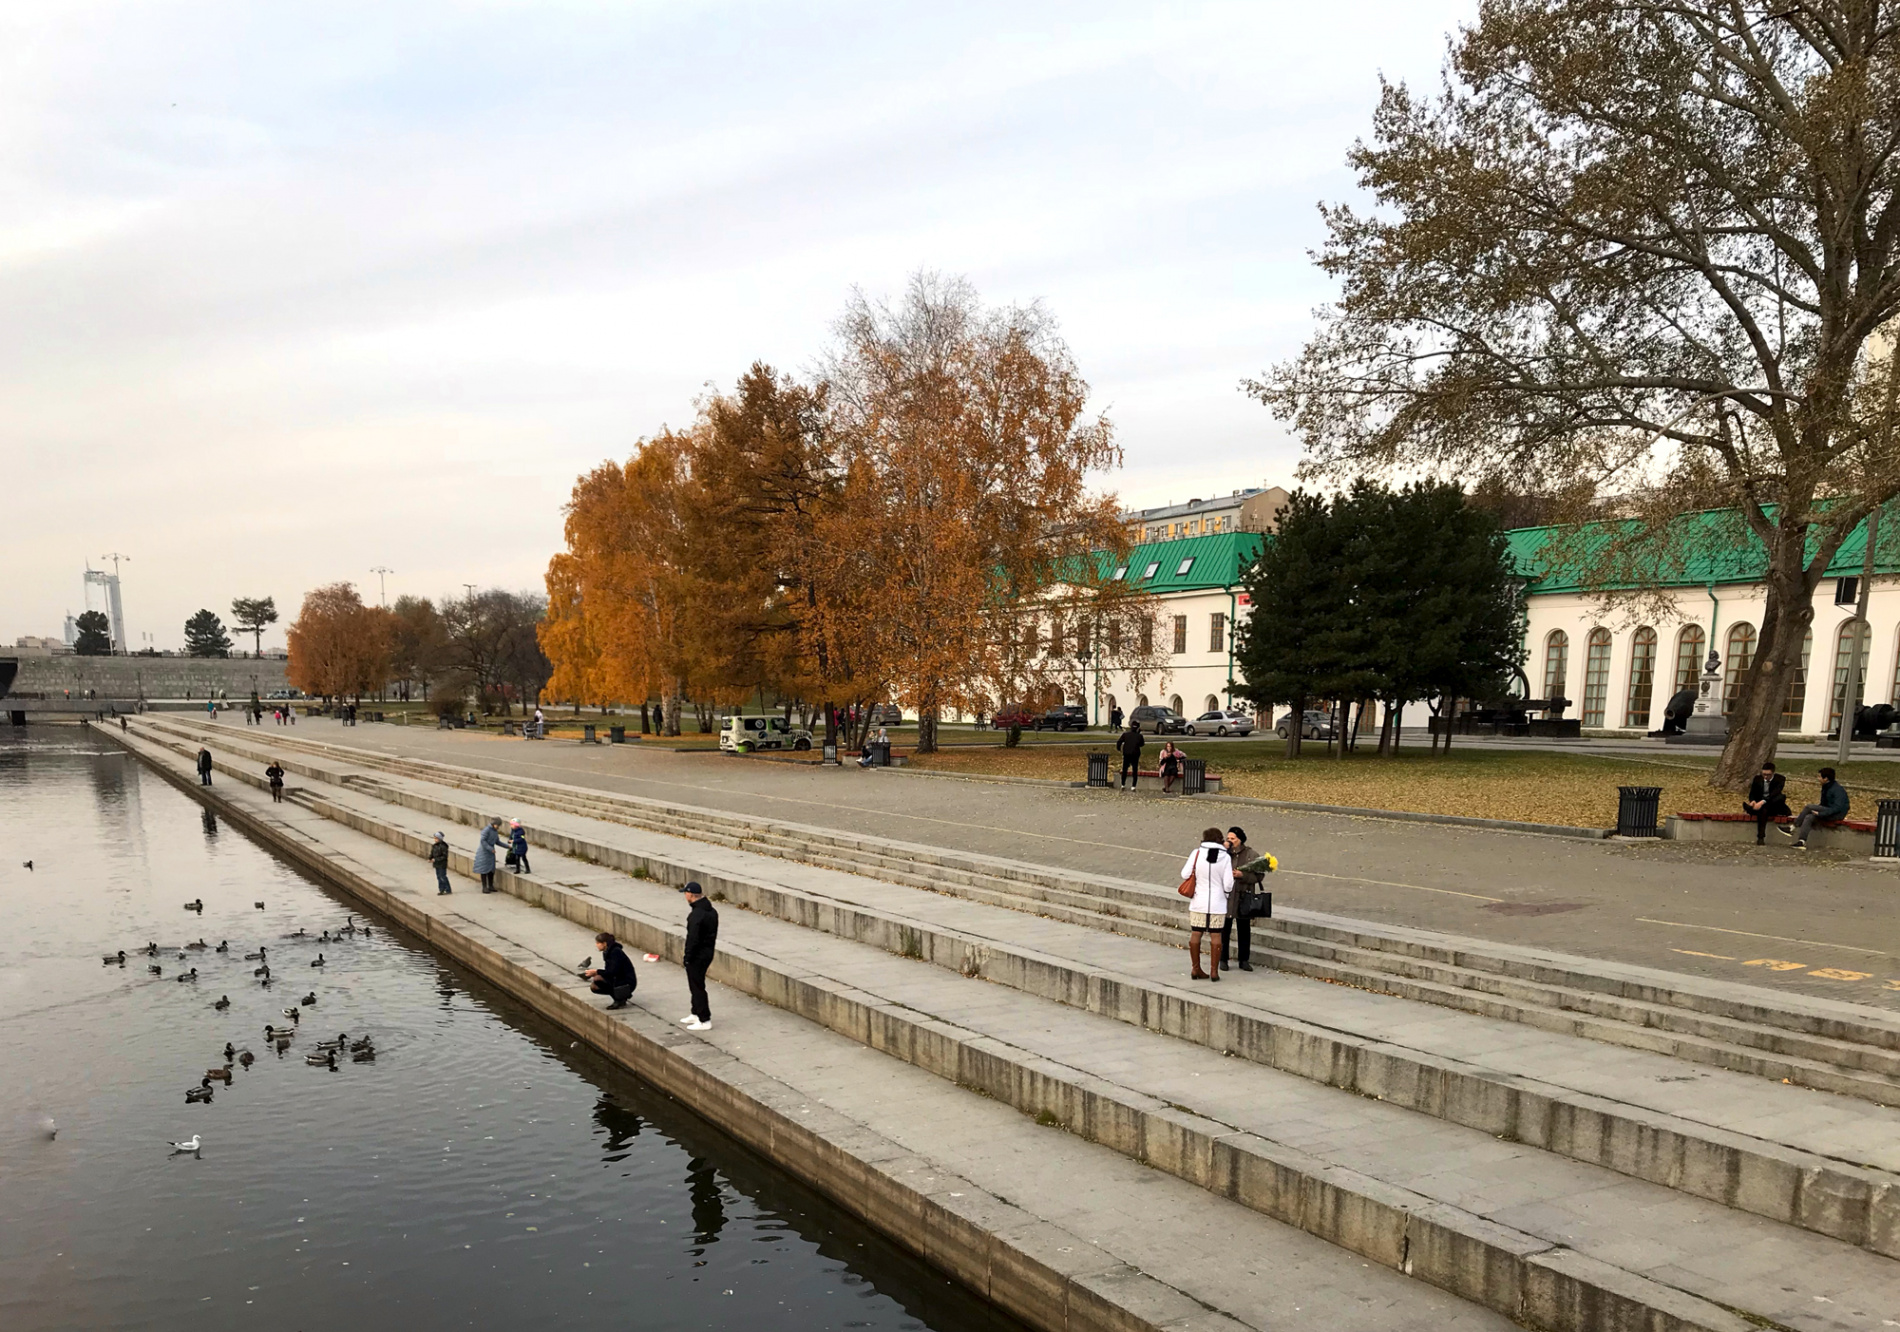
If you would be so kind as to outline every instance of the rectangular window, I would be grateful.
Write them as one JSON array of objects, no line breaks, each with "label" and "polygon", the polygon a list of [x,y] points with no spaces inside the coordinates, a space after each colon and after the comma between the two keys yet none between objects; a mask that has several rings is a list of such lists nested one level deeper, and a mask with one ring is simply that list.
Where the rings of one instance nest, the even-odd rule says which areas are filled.
[{"label": "rectangular window", "polygon": [[1129,570],[1127,565],[1117,567],[1112,577],[1112,581],[1122,581]]},{"label": "rectangular window", "polygon": [[1065,627],[1060,616],[1052,617],[1050,626],[1048,647],[1049,655],[1054,656],[1061,656],[1064,649]]},{"label": "rectangular window", "polygon": [[1141,577],[1144,581],[1153,578],[1158,570],[1159,566],[1158,562],[1150,562],[1146,567]]},{"label": "rectangular window", "polygon": [[1176,577],[1182,577],[1187,575],[1191,569],[1195,561],[1195,557],[1190,556],[1182,560],[1179,565],[1176,572]]},{"label": "rectangular window", "polygon": [[1138,639],[1139,653],[1145,657],[1153,652],[1153,631],[1154,625],[1151,619],[1143,618],[1140,623]]},{"label": "rectangular window", "polygon": [[1117,620],[1111,620],[1106,627],[1107,650],[1111,655],[1118,654],[1121,650],[1122,642],[1121,623]]},{"label": "rectangular window", "polygon": [[1187,627],[1188,621],[1185,615],[1173,616],[1173,653],[1178,654],[1184,654],[1187,650]]},{"label": "rectangular window", "polygon": [[1091,650],[1091,638],[1090,623],[1085,619],[1077,621],[1075,629],[1075,650],[1078,657],[1087,658]]},{"label": "rectangular window", "polygon": [[1226,652],[1226,615],[1216,612],[1211,614],[1210,625],[1210,634],[1209,651],[1216,653]]}]

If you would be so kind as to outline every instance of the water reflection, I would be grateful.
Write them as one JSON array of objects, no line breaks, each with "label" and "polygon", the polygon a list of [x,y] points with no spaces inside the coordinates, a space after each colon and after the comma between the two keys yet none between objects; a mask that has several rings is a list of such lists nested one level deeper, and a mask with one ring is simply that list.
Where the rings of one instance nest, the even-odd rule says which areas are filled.
[{"label": "water reflection", "polygon": [[201,824],[204,835],[209,840],[215,840],[219,832],[219,827],[216,815],[210,808],[202,808],[201,813]]},{"label": "water reflection", "polygon": [[606,1135],[602,1154],[603,1164],[611,1164],[628,1159],[630,1145],[640,1136],[645,1124],[640,1115],[615,1103],[611,1097],[603,1096],[594,1105],[594,1119]]},{"label": "water reflection", "polygon": [[696,1257],[703,1254],[705,1248],[716,1243],[726,1224],[723,1192],[711,1162],[700,1156],[690,1160],[686,1177],[695,1232],[695,1242],[701,1247],[693,1251]]}]

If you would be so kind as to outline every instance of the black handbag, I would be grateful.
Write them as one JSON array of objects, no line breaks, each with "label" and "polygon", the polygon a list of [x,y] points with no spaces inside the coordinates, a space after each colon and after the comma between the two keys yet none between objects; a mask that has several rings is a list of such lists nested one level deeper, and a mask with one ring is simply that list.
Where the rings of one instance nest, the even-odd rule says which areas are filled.
[{"label": "black handbag", "polygon": [[1243,915],[1249,919],[1272,918],[1272,893],[1254,889],[1243,904]]}]

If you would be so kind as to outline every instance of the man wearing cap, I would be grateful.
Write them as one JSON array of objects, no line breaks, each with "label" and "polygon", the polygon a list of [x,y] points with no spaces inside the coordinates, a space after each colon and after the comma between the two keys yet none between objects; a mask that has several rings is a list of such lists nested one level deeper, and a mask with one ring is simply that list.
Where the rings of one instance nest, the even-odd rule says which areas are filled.
[{"label": "man wearing cap", "polygon": [[438,895],[447,895],[452,892],[448,876],[449,847],[443,833],[438,831],[431,846],[429,857],[436,876]]},{"label": "man wearing cap", "polygon": [[696,1031],[710,1030],[712,1025],[705,978],[715,954],[718,929],[718,914],[704,895],[704,890],[697,881],[690,881],[678,890],[686,896],[689,906],[683,954],[683,961],[691,998],[692,1013],[681,1019],[681,1025]]}]

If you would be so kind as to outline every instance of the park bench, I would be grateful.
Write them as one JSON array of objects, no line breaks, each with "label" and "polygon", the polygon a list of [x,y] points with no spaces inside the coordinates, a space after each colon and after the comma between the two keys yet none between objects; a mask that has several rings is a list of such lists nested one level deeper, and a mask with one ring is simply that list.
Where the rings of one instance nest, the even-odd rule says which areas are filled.
[{"label": "park bench", "polygon": [[[1755,835],[1755,816],[1739,811],[1724,812],[1677,812],[1668,817],[1663,834],[1665,838],[1679,841],[1752,842]],[[1818,848],[1843,849],[1871,855],[1875,823],[1850,817],[1842,820],[1816,823],[1809,839],[1809,845]],[[1788,817],[1778,817],[1770,822],[1785,825],[1794,821]]]}]

